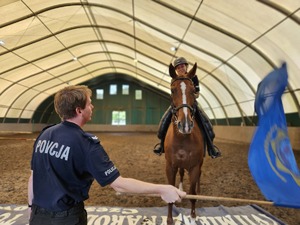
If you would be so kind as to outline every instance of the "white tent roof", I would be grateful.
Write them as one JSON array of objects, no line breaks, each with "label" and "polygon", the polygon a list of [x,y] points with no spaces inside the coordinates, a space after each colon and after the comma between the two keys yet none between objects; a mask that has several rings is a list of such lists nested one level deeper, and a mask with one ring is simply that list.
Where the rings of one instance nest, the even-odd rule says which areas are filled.
[{"label": "white tent roof", "polygon": [[0,117],[9,118],[30,119],[41,102],[61,88],[70,84],[78,84],[109,73],[121,73],[131,76],[165,92],[169,93],[170,78],[168,74],[168,66],[176,57],[183,56],[192,64],[198,62],[197,74],[200,80],[201,92],[200,103],[210,118],[226,118],[250,116],[254,114],[254,99],[257,85],[265,75],[275,68],[280,66],[283,61],[287,62],[289,77],[288,90],[282,98],[286,113],[299,112],[300,64],[300,0],[247,1],[233,0],[152,0],[0,0]]}]

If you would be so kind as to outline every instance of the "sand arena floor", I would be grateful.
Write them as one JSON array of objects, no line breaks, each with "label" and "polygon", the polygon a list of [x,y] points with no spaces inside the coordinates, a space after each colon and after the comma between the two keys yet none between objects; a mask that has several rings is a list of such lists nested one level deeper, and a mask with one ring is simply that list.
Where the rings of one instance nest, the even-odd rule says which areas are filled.
[{"label": "sand arena floor", "polygon": [[[214,159],[206,157],[202,168],[201,185],[201,195],[251,199],[258,200],[265,200],[251,176],[247,163],[248,145],[246,144],[229,143],[216,141],[217,146],[221,149],[223,154],[222,158]],[[167,183],[165,172],[165,161],[164,156],[159,157],[152,153],[153,146],[158,142],[155,133],[96,133],[100,139],[102,144],[124,177],[131,177],[155,183]],[[27,204],[27,183],[30,172],[30,162],[32,151],[33,140],[38,134],[0,134],[0,167],[1,171],[0,176],[0,204]],[[111,187],[101,187],[95,181],[91,188],[90,197],[84,204],[89,205],[131,207],[146,207],[165,206],[165,204],[160,198],[156,197],[126,196],[117,196]],[[289,225],[300,225],[300,210],[288,208],[260,205],[261,207]],[[196,208],[205,207],[209,207],[221,205],[230,206],[244,205],[248,203],[235,203],[227,201],[197,201]],[[190,204],[189,200],[185,199],[176,206],[189,208]],[[300,166],[300,151],[294,153]],[[188,184],[188,180],[186,176],[185,189],[187,191]]]}]

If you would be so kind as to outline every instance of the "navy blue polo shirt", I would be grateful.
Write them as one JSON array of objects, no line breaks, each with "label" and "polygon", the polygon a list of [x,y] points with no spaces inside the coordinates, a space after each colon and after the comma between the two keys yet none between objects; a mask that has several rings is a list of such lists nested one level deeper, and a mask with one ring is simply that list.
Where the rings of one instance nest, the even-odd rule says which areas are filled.
[{"label": "navy blue polo shirt", "polygon": [[34,193],[33,204],[34,204],[52,211],[60,211],[65,210],[73,206],[77,202],[85,201],[89,197],[88,193],[92,183],[95,178],[101,186],[105,186],[111,183],[120,176],[120,173],[108,156],[97,137],[85,132],[77,125],[73,123],[65,121],[61,123],[50,127],[41,132],[34,144],[31,165],[33,172],[33,195]]}]

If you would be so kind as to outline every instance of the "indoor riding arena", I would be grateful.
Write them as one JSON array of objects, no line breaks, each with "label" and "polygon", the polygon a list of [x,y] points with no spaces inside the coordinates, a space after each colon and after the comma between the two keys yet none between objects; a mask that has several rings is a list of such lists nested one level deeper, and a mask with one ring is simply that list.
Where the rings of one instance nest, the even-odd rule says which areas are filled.
[{"label": "indoor riding arena", "polygon": [[[201,188],[196,195],[188,193],[192,179],[186,167],[182,188],[188,195],[172,206],[173,225],[300,225],[300,75],[300,42],[300,1],[294,1],[189,0],[185,1],[149,0],[142,1],[134,0],[0,0],[0,7],[0,225],[28,225],[31,205],[28,195],[31,160],[38,150],[33,147],[41,132],[47,132],[49,126],[62,123],[55,106],[55,95],[63,88],[84,85],[91,90],[91,105],[77,106],[73,113],[86,122],[81,125],[71,118],[62,120],[77,124],[88,135],[97,136],[104,149],[122,176],[156,184],[168,184],[168,166],[176,164],[174,159],[184,160],[184,155],[193,155],[185,143],[196,143],[194,137],[196,129],[200,130],[201,143],[205,148],[199,183]],[[157,194],[118,193],[109,184],[103,187],[94,179],[89,192],[89,198],[83,202],[87,213],[87,225],[170,225],[168,204]],[[161,143],[157,133],[166,135],[165,153],[155,154],[153,150]],[[221,153],[221,157],[211,158],[210,143]],[[196,217],[191,216],[191,199],[196,199]],[[180,65],[186,69],[185,75],[179,75]],[[179,187],[179,173],[174,186]],[[65,141],[77,143],[75,137]],[[193,92],[185,91],[192,85]],[[81,113],[90,111],[90,117]],[[194,82],[196,76],[199,84]],[[46,190],[44,196],[50,195]]]},{"label": "indoor riding arena", "polygon": [[[216,143],[221,150],[223,154],[222,158],[212,159],[206,156],[202,169],[201,184],[201,195],[218,197],[225,197],[226,201],[210,200],[199,200],[196,204],[197,208],[225,206],[230,207],[249,205],[251,203],[243,202],[237,202],[227,201],[226,198],[246,199],[255,200],[265,200],[251,176],[247,163],[247,157],[249,144],[245,143],[220,140],[217,138]],[[164,156],[156,156],[152,151],[154,145],[158,141],[155,132],[102,132],[97,134],[106,150],[121,172],[122,176],[131,177],[155,183],[167,183],[165,172],[165,161]],[[30,172],[30,163],[33,141],[37,135],[36,133],[30,134],[18,133],[20,134],[2,134],[1,135],[1,174],[0,203],[6,205],[27,205],[27,185]],[[145,208],[150,207],[165,207],[166,205],[159,197],[139,196],[122,196],[116,195],[115,191],[109,187],[102,188],[98,183],[94,182],[90,192],[90,198],[86,202],[86,206],[92,206],[127,207],[132,208],[141,207]],[[274,216],[287,224],[295,225],[299,224],[300,218],[299,209],[272,206],[263,204],[258,206],[270,213]],[[189,200],[184,199],[175,207],[184,208],[189,208],[190,204]],[[299,166],[300,158],[300,151],[295,151],[295,156]],[[184,190],[188,190],[188,180],[186,176]],[[2,215],[1,220],[2,224],[7,224],[4,222]],[[224,222],[218,224],[231,224]],[[254,223],[245,223],[243,224],[256,224]]]}]

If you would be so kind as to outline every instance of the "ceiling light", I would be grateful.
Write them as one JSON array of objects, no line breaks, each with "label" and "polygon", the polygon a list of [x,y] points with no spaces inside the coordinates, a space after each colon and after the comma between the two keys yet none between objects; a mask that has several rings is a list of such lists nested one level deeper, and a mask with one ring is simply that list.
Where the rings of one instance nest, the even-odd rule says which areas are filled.
[{"label": "ceiling light", "polygon": [[73,57],[73,61],[77,61],[77,57]]},{"label": "ceiling light", "polygon": [[6,43],[2,40],[0,40],[0,46],[4,46],[5,44]]},{"label": "ceiling light", "polygon": [[174,52],[177,51],[177,48],[173,46],[169,49],[172,49],[170,50]]}]

